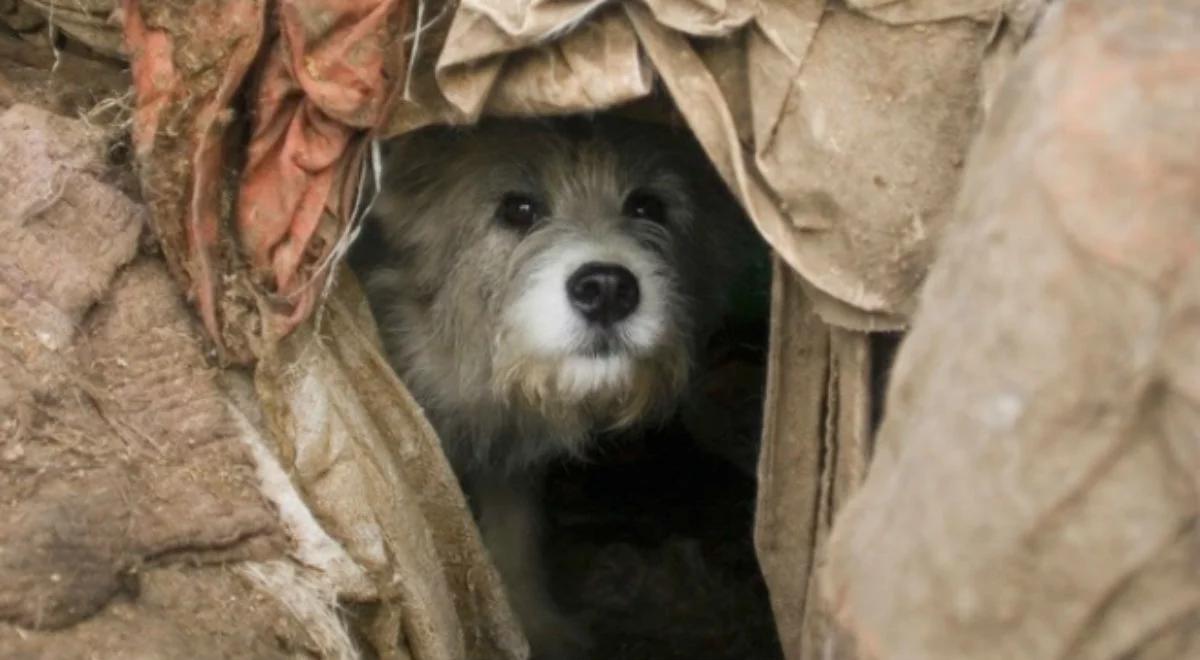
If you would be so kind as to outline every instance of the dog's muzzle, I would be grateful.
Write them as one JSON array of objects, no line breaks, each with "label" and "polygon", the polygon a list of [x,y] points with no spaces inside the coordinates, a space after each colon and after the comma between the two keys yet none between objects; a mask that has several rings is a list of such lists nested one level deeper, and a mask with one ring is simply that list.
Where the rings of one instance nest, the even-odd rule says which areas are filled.
[{"label": "dog's muzzle", "polygon": [[637,278],[628,268],[614,263],[588,262],[577,269],[567,280],[566,287],[568,299],[575,310],[590,323],[604,327],[609,327],[629,317],[637,308],[640,302],[640,291]]}]

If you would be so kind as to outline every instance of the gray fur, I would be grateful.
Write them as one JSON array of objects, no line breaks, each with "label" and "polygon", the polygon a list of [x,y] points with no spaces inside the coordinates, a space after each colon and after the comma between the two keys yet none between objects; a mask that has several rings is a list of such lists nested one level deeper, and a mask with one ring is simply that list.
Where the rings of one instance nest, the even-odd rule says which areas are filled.
[{"label": "gray fur", "polygon": [[[728,247],[748,224],[696,145],[669,129],[602,117],[596,120],[492,121],[468,129],[430,128],[385,145],[385,184],[372,212],[379,239],[374,257],[358,265],[392,365],[426,410],[479,516],[482,532],[538,656],[571,657],[579,639],[548,602],[532,537],[535,518],[526,508],[542,465],[555,457],[584,454],[595,431],[649,423],[671,412],[685,394],[696,351],[719,316],[738,250]],[[592,368],[586,357],[570,356],[572,343],[534,342],[535,336],[576,337],[545,280],[570,267],[568,256],[591,253],[629,265],[642,282],[646,300],[622,328],[622,343],[609,371]],[[530,194],[545,202],[548,217],[525,235],[494,220],[499,201],[511,190]],[[669,218],[662,224],[622,216],[622,203],[633,189],[649,190],[665,201]],[[545,328],[535,318],[544,306]]]}]

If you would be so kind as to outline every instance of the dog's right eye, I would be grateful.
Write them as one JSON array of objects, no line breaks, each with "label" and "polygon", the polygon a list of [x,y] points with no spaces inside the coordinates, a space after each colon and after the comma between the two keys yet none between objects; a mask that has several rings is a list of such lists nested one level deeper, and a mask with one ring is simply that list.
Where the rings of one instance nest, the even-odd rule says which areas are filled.
[{"label": "dog's right eye", "polygon": [[518,193],[509,193],[503,197],[497,210],[497,220],[509,228],[520,231],[528,231],[542,216],[541,208],[537,201],[530,196]]}]

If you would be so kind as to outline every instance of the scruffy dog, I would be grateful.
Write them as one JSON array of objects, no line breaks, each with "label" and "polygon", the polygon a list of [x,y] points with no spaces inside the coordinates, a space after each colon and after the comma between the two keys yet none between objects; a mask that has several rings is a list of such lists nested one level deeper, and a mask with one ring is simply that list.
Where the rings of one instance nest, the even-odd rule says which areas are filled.
[{"label": "scruffy dog", "polygon": [[392,364],[428,414],[471,502],[484,539],[538,659],[581,655],[584,637],[551,603],[538,550],[538,489],[543,466],[554,458],[583,455],[596,431],[627,428],[664,419],[685,396],[698,349],[719,317],[734,263],[729,241],[739,239],[747,222],[697,146],[669,128],[607,118],[538,121],[492,120],[470,129],[430,127],[384,145],[384,184],[354,263],[365,285]]}]

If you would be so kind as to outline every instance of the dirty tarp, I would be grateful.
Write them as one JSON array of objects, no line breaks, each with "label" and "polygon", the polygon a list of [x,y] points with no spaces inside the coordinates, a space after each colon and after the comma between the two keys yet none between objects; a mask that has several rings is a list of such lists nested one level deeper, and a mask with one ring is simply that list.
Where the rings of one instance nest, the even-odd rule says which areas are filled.
[{"label": "dirty tarp", "polygon": [[779,638],[787,658],[794,660],[821,657],[832,632],[828,613],[819,600],[818,582],[814,578],[836,514],[864,477],[870,457],[870,394],[867,388],[872,357],[868,335],[829,326],[817,315],[798,275],[777,257],[772,290],[771,337],[764,417],[764,442],[759,456],[754,541],[763,576],[767,579]]},{"label": "dirty tarp", "polygon": [[[405,14],[399,0],[362,0],[337,3],[292,1],[276,4],[254,0],[179,4],[125,0],[124,27],[137,95],[134,136],[147,198],[155,209],[154,221],[169,261],[188,287],[207,328],[228,360],[244,363],[262,354],[312,312],[330,280],[357,216],[366,133],[380,122],[398,72],[391,68],[403,59],[398,47]],[[246,91],[253,120],[248,128],[235,122],[232,105],[240,92]],[[246,150],[227,148],[234,140],[249,140]],[[241,180],[227,178],[241,166]],[[277,19],[268,26],[268,12]]]},{"label": "dirty tarp", "polygon": [[343,581],[343,599],[367,605],[354,624],[380,658],[456,659],[469,658],[509,659],[527,656],[527,646],[503,595],[499,577],[486,556],[465,501],[431,426],[383,357],[366,299],[348,273],[343,272],[320,313],[319,324],[305,324],[281,343],[276,357],[260,362],[254,378],[263,435],[275,440],[275,450],[304,494],[304,504],[370,578],[368,598],[349,581]]},{"label": "dirty tarp", "polygon": [[1200,8],[1189,0],[1137,3],[1079,0],[1053,5],[1001,89],[968,164],[955,225],[928,280],[912,330],[899,354],[871,473],[834,528],[825,587],[850,646],[841,657],[876,658],[1176,659],[1200,657],[1200,238]]}]

